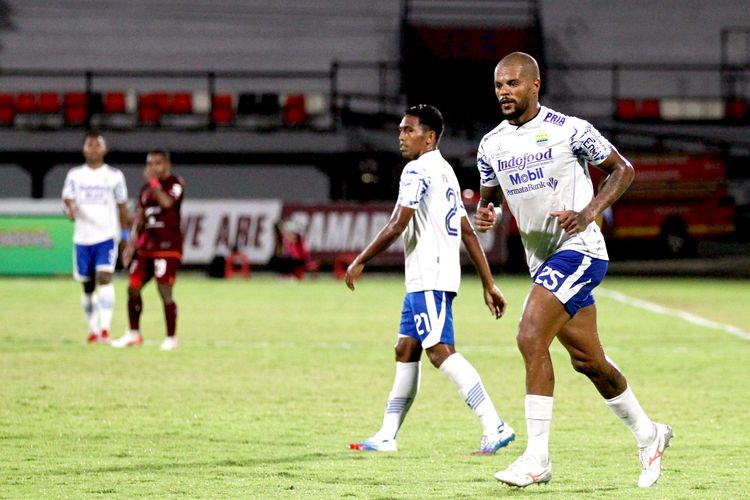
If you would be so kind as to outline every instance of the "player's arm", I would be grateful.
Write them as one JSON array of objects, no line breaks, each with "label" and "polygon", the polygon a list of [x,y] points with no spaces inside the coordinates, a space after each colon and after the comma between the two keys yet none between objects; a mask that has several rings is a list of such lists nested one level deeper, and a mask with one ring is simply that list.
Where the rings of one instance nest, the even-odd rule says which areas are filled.
[{"label": "player's arm", "polygon": [[496,285],[489,266],[487,259],[476,234],[467,217],[465,216],[461,218],[461,236],[463,244],[482,282],[485,302],[491,313],[497,318],[501,318],[505,311],[506,302],[502,294]]},{"label": "player's arm", "polygon": [[72,222],[76,219],[77,213],[74,200],[71,198],[64,198],[63,200],[65,213]]},{"label": "player's arm", "polygon": [[630,162],[620,154],[614,147],[611,152],[605,160],[595,167],[609,175],[597,194],[586,207],[579,212],[570,210],[554,211],[549,214],[558,218],[558,222],[567,233],[572,235],[585,230],[592,221],[606,209],[612,205],[627,190],[634,178],[634,170]]},{"label": "player's arm", "polygon": [[122,260],[123,266],[127,268],[132,260],[135,252],[135,244],[142,230],[145,221],[143,207],[139,204],[136,210],[125,246],[122,253]]},{"label": "player's arm", "polygon": [[166,191],[163,188],[156,177],[149,180],[149,185],[152,193],[162,209],[169,209],[175,204],[177,200]]},{"label": "player's arm", "polygon": [[121,228],[129,228],[132,222],[128,210],[127,203],[118,203],[117,205],[119,214],[120,224]]},{"label": "player's arm", "polygon": [[502,213],[502,192],[501,188],[498,184],[497,186],[480,186],[480,201],[477,211],[474,216],[474,222],[478,231],[483,233],[493,229],[499,220]]},{"label": "player's arm", "polygon": [[390,247],[393,243],[405,230],[415,211],[414,209],[399,205],[396,205],[389,221],[379,232],[371,242],[360,253],[348,267],[346,272],[345,279],[346,285],[352,290],[354,290],[354,283],[361,275],[365,264],[373,258]]}]

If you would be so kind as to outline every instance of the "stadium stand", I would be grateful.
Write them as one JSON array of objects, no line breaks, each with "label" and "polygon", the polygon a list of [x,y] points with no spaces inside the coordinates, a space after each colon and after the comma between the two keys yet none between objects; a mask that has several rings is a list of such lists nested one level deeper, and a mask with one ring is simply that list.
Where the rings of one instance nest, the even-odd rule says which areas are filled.
[{"label": "stadium stand", "polygon": [[[294,0],[272,2],[223,0],[100,1],[93,10],[87,0],[60,2],[7,1],[13,29],[0,32],[3,71],[0,75],[0,141],[7,164],[22,165],[34,176],[33,197],[53,193],[44,189],[44,175],[58,163],[79,160],[79,146],[71,147],[83,127],[93,126],[111,135],[114,162],[139,162],[144,145],[166,145],[178,152],[179,163],[263,166],[305,163],[332,177],[329,198],[355,198],[373,190],[356,186],[362,177],[343,168],[373,159],[382,164],[375,196],[387,196],[392,187],[393,125],[406,105],[439,97],[448,123],[446,153],[464,167],[471,164],[465,153],[476,147],[476,140],[498,117],[487,77],[501,52],[519,48],[535,53],[544,66],[543,103],[593,120],[605,133],[615,131],[618,144],[666,148],[682,136],[700,134],[693,142],[703,147],[743,148],[747,140],[742,128],[750,122],[747,57],[719,47],[719,38],[737,18],[731,9],[707,8],[698,0],[684,0],[679,9],[700,11],[700,16],[685,16],[684,35],[670,37],[650,29],[665,9],[653,8],[650,18],[634,7],[588,5],[586,14],[597,19],[586,36],[568,26],[572,0],[545,2],[533,0],[330,0],[302,5]],[[61,107],[41,108],[42,93],[56,94]],[[441,70],[420,75],[419,54]],[[741,40],[726,47],[746,47],[747,30],[733,30],[731,36]],[[638,25],[638,43],[632,41],[632,26]],[[606,36],[618,43],[596,43]],[[44,127],[55,133],[33,134]]]}]

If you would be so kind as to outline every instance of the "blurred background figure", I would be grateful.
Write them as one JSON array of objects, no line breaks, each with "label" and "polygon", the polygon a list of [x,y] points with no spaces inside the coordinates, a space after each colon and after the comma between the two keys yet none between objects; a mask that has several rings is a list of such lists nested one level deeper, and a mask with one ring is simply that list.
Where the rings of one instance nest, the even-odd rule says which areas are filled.
[{"label": "blurred background figure", "polygon": [[[73,238],[74,248],[74,277],[84,285],[81,301],[89,328],[88,343],[98,342],[107,343],[114,308],[115,292],[112,277],[116,264],[121,228],[127,228],[129,224],[127,208],[127,187],[122,172],[106,164],[104,158],[108,151],[104,137],[95,132],[88,132],[83,146],[84,164],[69,171],[66,176],[62,193],[65,211],[71,221],[75,223]],[[98,294],[94,294],[98,284]]]},{"label": "blurred background figure", "polygon": [[275,235],[275,243],[274,254],[269,262],[269,268],[285,277],[299,280],[303,278],[306,271],[315,271],[317,267],[316,263],[311,259],[309,250],[305,241],[297,226],[293,221],[281,219],[274,225]]},{"label": "blurred background figure", "polygon": [[144,173],[146,183],[142,186],[133,227],[123,255],[123,263],[129,270],[128,307],[129,329],[124,336],[112,342],[112,346],[118,348],[141,345],[140,318],[142,311],[141,289],[151,278],[155,278],[163,304],[166,326],[166,337],[161,345],[161,350],[174,350],[178,345],[176,337],[177,305],[173,298],[172,291],[182,259],[183,237],[180,224],[184,185],[183,180],[172,173],[169,152],[162,150],[151,150],[147,156],[147,163]]}]

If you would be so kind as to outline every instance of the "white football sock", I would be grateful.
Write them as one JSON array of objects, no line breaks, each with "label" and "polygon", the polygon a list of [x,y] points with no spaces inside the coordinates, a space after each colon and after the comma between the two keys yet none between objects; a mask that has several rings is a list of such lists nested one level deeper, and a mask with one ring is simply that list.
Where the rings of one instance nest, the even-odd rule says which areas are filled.
[{"label": "white football sock", "polygon": [[480,376],[472,365],[460,353],[453,353],[441,365],[439,369],[448,376],[473,412],[480,420],[485,435],[495,434],[504,423],[497,412],[490,397],[483,386]]},{"label": "white football sock", "polygon": [[110,283],[105,285],[99,285],[98,290],[100,323],[101,329],[109,331],[110,329],[114,308],[115,298],[115,291],[113,283]]},{"label": "white football sock", "polygon": [[612,411],[633,433],[639,448],[647,446],[653,442],[656,430],[653,422],[645,413],[629,386],[628,386],[624,392],[614,398],[605,401],[607,405]]},{"label": "white football sock", "polygon": [[526,395],[525,400],[525,413],[527,425],[528,441],[526,450],[524,454],[534,456],[541,464],[546,464],[549,459],[549,452],[548,448],[551,425],[553,404],[554,398],[550,396],[530,395]]},{"label": "white football sock", "polygon": [[394,382],[388,398],[381,429],[375,435],[381,439],[395,439],[402,423],[405,418],[418,391],[420,383],[421,366],[421,362],[409,362],[407,363],[397,362]]},{"label": "white football sock", "polygon": [[81,303],[90,333],[94,333],[99,334],[100,332],[98,310],[98,303],[96,295],[83,292],[81,294]]}]

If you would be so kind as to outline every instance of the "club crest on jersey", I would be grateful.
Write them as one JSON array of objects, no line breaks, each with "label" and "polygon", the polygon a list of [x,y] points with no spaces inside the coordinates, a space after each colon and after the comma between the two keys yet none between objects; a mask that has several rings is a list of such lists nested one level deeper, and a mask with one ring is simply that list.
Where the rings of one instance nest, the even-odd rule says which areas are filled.
[{"label": "club crest on jersey", "polygon": [[538,132],[535,136],[535,141],[538,147],[539,146],[545,146],[547,142],[549,139],[548,133],[545,131],[540,131],[542,132]]},{"label": "club crest on jersey", "polygon": [[547,185],[554,190],[555,190],[558,184],[558,180],[554,178],[551,178],[547,181]]}]

